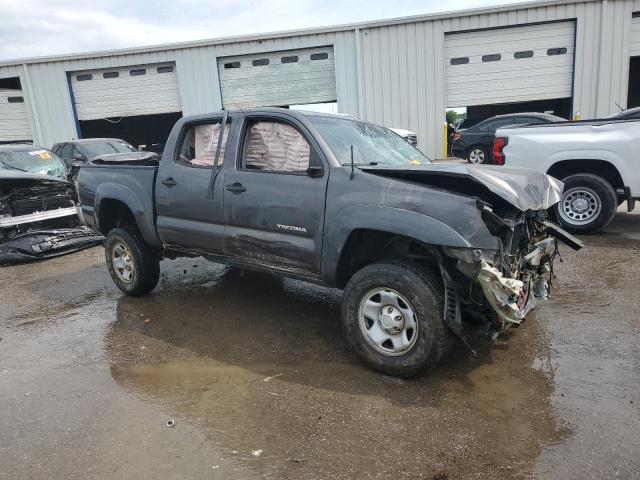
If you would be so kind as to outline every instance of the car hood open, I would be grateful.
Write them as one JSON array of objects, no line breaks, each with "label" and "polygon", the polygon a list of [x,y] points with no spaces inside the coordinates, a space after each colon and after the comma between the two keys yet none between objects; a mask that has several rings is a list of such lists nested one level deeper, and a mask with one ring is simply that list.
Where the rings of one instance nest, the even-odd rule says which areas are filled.
[{"label": "car hood open", "polygon": [[563,188],[563,183],[550,176],[531,169],[496,166],[479,166],[460,164],[431,164],[427,165],[406,166],[400,167],[382,165],[368,166],[358,166],[361,170],[377,175],[381,175],[424,184],[445,190],[465,195],[478,196],[484,200],[481,190],[486,190],[491,194],[499,197],[522,211],[547,209],[560,201]]}]

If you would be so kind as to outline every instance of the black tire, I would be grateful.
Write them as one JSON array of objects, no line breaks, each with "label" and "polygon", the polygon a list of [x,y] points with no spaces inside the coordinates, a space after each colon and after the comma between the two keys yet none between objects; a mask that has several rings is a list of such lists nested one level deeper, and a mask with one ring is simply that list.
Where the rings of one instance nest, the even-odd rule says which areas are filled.
[{"label": "black tire", "polygon": [[[432,271],[410,262],[398,261],[384,261],[365,266],[353,275],[345,288],[342,304],[342,320],[347,340],[367,365],[376,370],[386,374],[402,377],[409,377],[436,365],[453,343],[454,335],[444,323],[444,288],[440,276]],[[406,352],[395,356],[381,352],[372,346],[363,331],[367,326],[361,327],[359,313],[362,300],[376,289],[390,289],[398,293],[408,301],[416,319],[417,327],[415,342]],[[362,321],[374,323],[370,319]]]},{"label": "black tire", "polygon": [[[114,228],[108,234],[105,241],[105,256],[108,269],[113,281],[121,291],[130,296],[141,296],[153,290],[158,283],[160,274],[158,253],[149,247],[133,233],[121,228]],[[122,278],[123,274],[117,273],[114,263],[114,250],[124,248],[129,260],[127,264],[132,268],[128,271],[132,278],[128,281]]]},{"label": "black tire", "polygon": [[[476,145],[471,147],[467,151],[466,159],[469,163],[476,164],[486,164],[491,162],[487,148],[481,145]],[[483,161],[477,161],[471,160],[475,152],[479,152],[483,159]]]},{"label": "black tire", "polygon": [[[562,227],[571,233],[582,234],[589,234],[597,232],[606,227],[614,218],[618,204],[617,196],[613,187],[608,181],[596,175],[584,173],[571,175],[561,180],[565,186],[560,202],[554,206],[555,218]],[[586,199],[584,204],[589,206],[585,213],[579,212],[572,206],[571,199],[581,194]]]}]

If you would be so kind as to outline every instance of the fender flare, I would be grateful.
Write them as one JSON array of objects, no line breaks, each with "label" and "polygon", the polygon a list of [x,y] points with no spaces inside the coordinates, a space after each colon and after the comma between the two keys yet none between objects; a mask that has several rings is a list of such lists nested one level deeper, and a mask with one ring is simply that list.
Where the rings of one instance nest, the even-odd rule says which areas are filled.
[{"label": "fender flare", "polygon": [[323,247],[322,268],[323,276],[333,284],[335,282],[338,265],[346,242],[353,231],[363,229],[382,231],[412,238],[422,243],[443,246],[463,248],[497,248],[494,237],[487,232],[487,245],[473,244],[452,228],[438,219],[412,211],[391,207],[386,207],[367,205],[351,205],[343,208],[335,215],[330,227],[325,233],[325,239]]},{"label": "fender flare", "polygon": [[94,222],[95,220],[96,229],[100,231],[100,226],[99,222],[101,205],[104,200],[114,200],[122,202],[132,213],[144,240],[147,244],[152,246],[161,247],[162,245],[156,233],[155,227],[153,223],[154,219],[154,211],[152,200],[146,200],[142,199],[130,188],[121,184],[107,182],[99,184],[95,197]]}]

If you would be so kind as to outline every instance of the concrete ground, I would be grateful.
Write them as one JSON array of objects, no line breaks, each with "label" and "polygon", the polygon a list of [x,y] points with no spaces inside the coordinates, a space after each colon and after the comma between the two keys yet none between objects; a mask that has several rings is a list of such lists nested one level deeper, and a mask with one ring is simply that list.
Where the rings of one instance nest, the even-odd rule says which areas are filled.
[{"label": "concrete ground", "polygon": [[138,299],[125,297],[114,287],[106,271],[101,247],[45,262],[2,269],[0,308],[0,479],[187,479],[191,478],[236,479],[366,478],[487,479],[524,478],[563,479],[639,478],[640,474],[640,315],[640,216],[622,213],[605,233],[584,238],[588,246],[576,255],[565,247],[552,298],[507,338],[492,344],[476,341],[477,359],[460,346],[437,370],[408,381],[387,377],[363,367],[342,338],[339,320],[340,292],[255,274],[241,276],[199,258],[162,262],[162,282],[152,295]]}]

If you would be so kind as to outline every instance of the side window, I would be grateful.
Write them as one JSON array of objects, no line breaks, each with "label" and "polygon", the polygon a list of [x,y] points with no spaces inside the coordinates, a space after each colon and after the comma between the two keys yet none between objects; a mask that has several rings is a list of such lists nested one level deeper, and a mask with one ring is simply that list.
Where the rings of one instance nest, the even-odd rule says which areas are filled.
[{"label": "side window", "polygon": [[72,145],[67,143],[62,146],[59,156],[64,159],[72,159],[72,153],[71,155]]},{"label": "side window", "polygon": [[74,159],[73,158],[76,154],[80,154],[82,153],[76,145],[72,145],[71,156],[70,158]]},{"label": "side window", "polygon": [[489,121],[479,126],[479,130],[482,132],[492,132],[496,130],[496,121]]},{"label": "side window", "polygon": [[[197,167],[211,167],[214,163],[221,127],[221,123],[209,123],[205,124],[193,125],[189,127],[184,136],[179,151],[179,161],[184,164]],[[218,167],[223,165],[225,149],[230,128],[228,123],[224,129]]]},{"label": "side window", "polygon": [[242,168],[275,172],[305,172],[309,166],[310,154],[310,145],[299,131],[292,126],[284,123],[272,121],[256,121],[250,125],[245,134],[244,150]]}]

